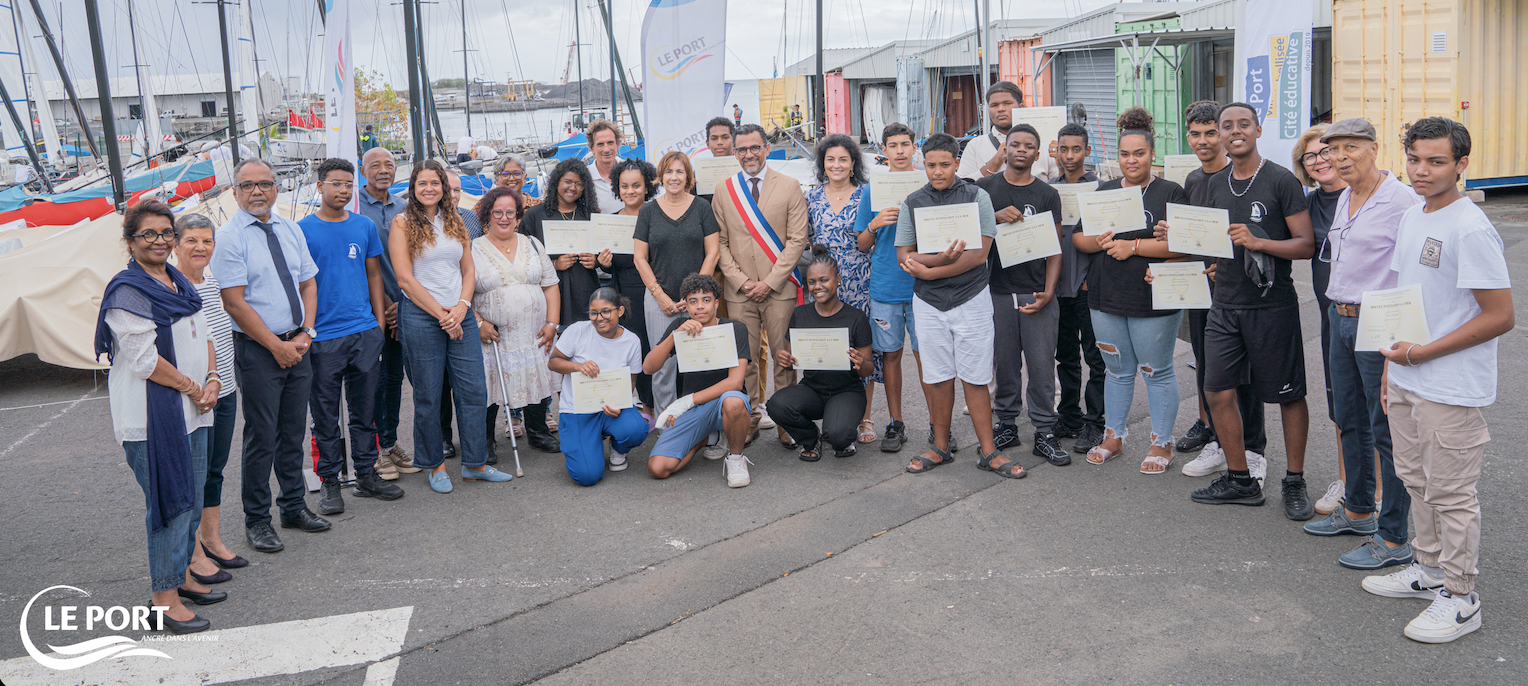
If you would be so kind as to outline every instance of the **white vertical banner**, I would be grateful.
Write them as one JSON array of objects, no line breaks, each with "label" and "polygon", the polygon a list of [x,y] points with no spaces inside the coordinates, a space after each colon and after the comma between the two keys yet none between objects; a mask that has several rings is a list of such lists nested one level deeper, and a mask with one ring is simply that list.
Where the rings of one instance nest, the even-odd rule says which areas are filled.
[{"label": "white vertical banner", "polygon": [[1258,148],[1262,157],[1288,165],[1295,142],[1310,124],[1311,44],[1313,9],[1310,3],[1292,3],[1285,0],[1245,0],[1235,34],[1236,99],[1259,108],[1262,131]]},{"label": "white vertical banner", "polygon": [[[325,124],[328,156],[358,162],[358,148],[356,120],[356,106],[350,20],[350,0],[325,0],[326,9],[325,20],[324,78],[327,85]],[[351,200],[351,211],[359,211],[359,192]]]},{"label": "white vertical banner", "polygon": [[691,156],[705,148],[705,125],[715,114],[724,97],[725,45],[727,0],[652,0],[643,21],[642,46],[644,61],[643,121],[647,156],[655,165],[670,150],[680,150]]}]

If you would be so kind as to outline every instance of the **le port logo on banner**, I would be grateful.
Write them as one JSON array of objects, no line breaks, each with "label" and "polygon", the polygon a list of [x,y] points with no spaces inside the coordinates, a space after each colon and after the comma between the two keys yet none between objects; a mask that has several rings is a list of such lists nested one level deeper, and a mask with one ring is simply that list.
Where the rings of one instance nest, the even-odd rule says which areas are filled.
[{"label": "le port logo on banner", "polygon": [[1258,108],[1260,120],[1276,128],[1278,138],[1289,140],[1297,139],[1302,131],[1301,109],[1305,106],[1302,95],[1301,78],[1305,70],[1306,32],[1295,31],[1290,33],[1269,36],[1269,53],[1247,57],[1246,94],[1248,103]]},{"label": "le port logo on banner", "polygon": [[45,637],[41,639],[54,654],[46,654],[39,649],[30,634],[28,618],[33,606],[39,599],[53,591],[68,591],[87,598],[91,596],[88,592],[73,586],[56,585],[35,594],[23,610],[20,623],[21,640],[28,654],[41,665],[59,671],[77,669],[103,660],[136,657],[174,659],[161,651],[142,647],[137,640],[118,635],[106,636],[69,644],[54,645],[55,636],[62,637],[77,632],[94,632],[100,629],[115,631],[150,632],[163,630],[163,613],[169,608],[141,606],[60,605],[48,604],[43,607]]}]

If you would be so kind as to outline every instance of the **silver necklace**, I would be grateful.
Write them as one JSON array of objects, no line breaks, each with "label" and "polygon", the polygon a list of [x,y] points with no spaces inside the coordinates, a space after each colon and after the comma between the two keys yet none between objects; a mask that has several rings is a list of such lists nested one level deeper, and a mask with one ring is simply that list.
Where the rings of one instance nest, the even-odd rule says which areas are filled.
[{"label": "silver necklace", "polygon": [[1234,175],[1234,165],[1231,173],[1227,174],[1228,183],[1228,187],[1235,197],[1242,197],[1249,192],[1257,177],[1266,162],[1266,158],[1261,158],[1258,167],[1249,181],[1245,190],[1239,193],[1235,191],[1234,186],[1231,180]]}]

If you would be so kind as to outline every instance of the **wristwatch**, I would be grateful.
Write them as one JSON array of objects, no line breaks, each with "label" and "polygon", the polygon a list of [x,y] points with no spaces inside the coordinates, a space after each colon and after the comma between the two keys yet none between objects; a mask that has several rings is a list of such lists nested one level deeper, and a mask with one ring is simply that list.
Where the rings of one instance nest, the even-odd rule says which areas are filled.
[{"label": "wristwatch", "polygon": [[310,340],[316,340],[317,332],[314,328],[310,327],[299,327],[299,332],[307,334],[310,338]]}]

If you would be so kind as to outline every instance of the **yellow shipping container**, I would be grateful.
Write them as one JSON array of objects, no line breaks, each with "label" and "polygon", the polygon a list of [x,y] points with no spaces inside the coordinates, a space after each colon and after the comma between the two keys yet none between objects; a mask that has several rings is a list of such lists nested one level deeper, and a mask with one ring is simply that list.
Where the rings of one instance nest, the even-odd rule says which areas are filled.
[{"label": "yellow shipping container", "polygon": [[1398,140],[1412,120],[1428,116],[1444,116],[1465,123],[1471,131],[1473,148],[1466,186],[1473,188],[1528,184],[1528,53],[1528,3],[1523,0],[1333,0],[1333,118],[1364,117],[1373,123],[1381,136],[1381,166],[1405,176],[1404,155]]},{"label": "yellow shipping container", "polygon": [[789,127],[788,113],[791,105],[800,105],[804,120],[809,118],[812,91],[809,76],[793,76],[758,80],[760,121],[765,131],[772,131],[774,127],[785,128]]}]

